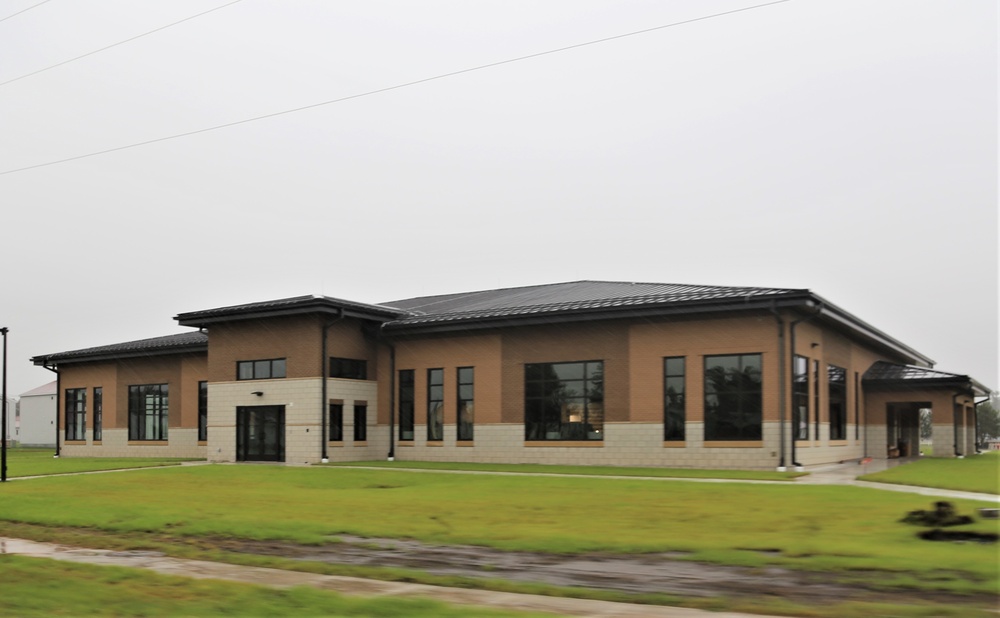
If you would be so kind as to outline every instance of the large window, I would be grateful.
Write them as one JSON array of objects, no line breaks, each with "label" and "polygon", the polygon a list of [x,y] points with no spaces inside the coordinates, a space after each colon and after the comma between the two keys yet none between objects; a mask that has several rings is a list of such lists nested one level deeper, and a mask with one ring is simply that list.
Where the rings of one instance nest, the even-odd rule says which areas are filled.
[{"label": "large window", "polygon": [[525,439],[530,441],[543,440],[602,440],[604,427],[604,378],[603,361],[525,364]]},{"label": "large window", "polygon": [[808,358],[796,355],[793,362],[792,422],[793,430],[793,440],[809,440],[809,385]]},{"label": "large window", "polygon": [[339,442],[343,441],[343,404],[337,403],[331,403],[329,406],[329,441],[334,442]]},{"label": "large window", "polygon": [[74,440],[78,441],[86,439],[85,433],[86,411],[86,388],[74,388],[65,390],[65,440],[69,441]]},{"label": "large window", "polygon": [[444,391],[444,369],[428,369],[427,374],[428,379],[427,402],[427,441],[443,441]]},{"label": "large window", "polygon": [[168,420],[169,407],[168,402],[168,384],[153,384],[151,385],[133,385],[129,387],[129,399],[128,403],[129,419],[129,440],[140,441],[152,440],[156,441],[167,440]]},{"label": "large window", "polygon": [[686,419],[685,406],[685,357],[669,357],[664,359],[664,441],[685,441],[685,423]]},{"label": "large window", "polygon": [[367,439],[367,404],[357,403],[354,404],[354,411],[353,415],[354,419],[353,432],[355,442],[365,442]]},{"label": "large window", "polygon": [[198,385],[199,389],[198,396],[198,441],[207,441],[208,398],[208,381],[199,381]]},{"label": "large window", "polygon": [[363,380],[367,380],[367,363],[365,360],[331,357],[329,360],[329,377],[334,378],[354,379]]},{"label": "large window", "polygon": [[834,365],[828,365],[828,398],[830,433],[830,440],[847,440],[847,399],[846,386],[847,374],[845,369]]},{"label": "large window", "polygon": [[705,391],[705,441],[754,441],[762,439],[762,383],[760,354],[706,356],[704,385]]},{"label": "large window", "polygon": [[102,441],[103,410],[103,387],[94,387],[93,392],[93,435],[92,437],[94,441]]},{"label": "large window", "polygon": [[414,380],[414,370],[399,370],[399,432],[398,437],[400,441],[412,441],[414,438],[414,405],[415,401]]},{"label": "large window", "polygon": [[459,367],[457,371],[457,400],[458,404],[457,413],[457,439],[463,441],[470,441],[474,439],[474,367]]},{"label": "large window", "polygon": [[286,378],[286,361],[283,357],[279,359],[269,359],[263,360],[241,361],[237,361],[237,380],[249,380],[279,378]]}]

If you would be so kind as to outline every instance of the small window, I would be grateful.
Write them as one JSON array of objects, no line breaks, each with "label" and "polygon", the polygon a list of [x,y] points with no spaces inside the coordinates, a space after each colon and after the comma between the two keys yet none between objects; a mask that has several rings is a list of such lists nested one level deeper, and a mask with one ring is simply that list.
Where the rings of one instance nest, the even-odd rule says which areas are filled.
[{"label": "small window", "polygon": [[398,400],[399,418],[399,428],[398,439],[401,441],[412,441],[414,438],[414,408],[415,400],[414,377],[414,370],[400,370],[398,374],[399,376],[399,394]]},{"label": "small window", "polygon": [[103,407],[103,387],[95,387],[93,390],[93,441],[102,441]]},{"label": "small window", "polygon": [[795,355],[793,363],[792,424],[793,440],[808,440],[809,436],[809,373],[808,368],[809,362],[806,357]]},{"label": "small window", "polygon": [[329,377],[335,378],[363,380],[367,380],[367,362],[364,360],[331,357],[329,360],[330,365],[329,370]]},{"label": "small window", "polygon": [[334,442],[339,442],[343,441],[343,404],[329,404],[329,441]]},{"label": "small window", "polygon": [[85,433],[86,409],[86,388],[74,388],[65,390],[66,401],[65,410],[65,440],[70,441],[81,441],[86,439]]},{"label": "small window", "polygon": [[198,385],[199,389],[198,398],[198,441],[207,441],[208,398],[208,381],[199,381]]},{"label": "small window", "polygon": [[436,369],[428,369],[427,412],[427,441],[443,441],[444,391],[444,369]]},{"label": "small window", "polygon": [[355,403],[354,408],[354,441],[359,442],[363,442],[367,440],[367,405]]},{"label": "small window", "polygon": [[834,365],[828,365],[828,406],[831,440],[847,440],[847,395],[846,391],[847,373],[845,369]]},{"label": "small window", "polygon": [[282,358],[280,359],[272,359],[248,361],[237,361],[237,380],[244,380],[286,378],[286,360]]},{"label": "small window", "polygon": [[669,357],[664,359],[664,441],[684,441],[686,417],[685,404],[685,357]]},{"label": "small window", "polygon": [[472,441],[474,437],[474,367],[459,367],[457,371],[457,391],[458,410],[457,419],[458,423],[457,434],[457,439],[463,441]]}]

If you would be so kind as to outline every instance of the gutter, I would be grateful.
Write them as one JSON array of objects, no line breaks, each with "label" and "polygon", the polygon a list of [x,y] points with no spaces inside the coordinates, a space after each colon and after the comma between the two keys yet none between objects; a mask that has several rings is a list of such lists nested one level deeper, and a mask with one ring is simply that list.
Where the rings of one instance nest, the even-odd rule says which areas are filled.
[{"label": "gutter", "polygon": [[328,397],[328,377],[329,369],[328,346],[327,342],[329,330],[332,326],[340,322],[344,319],[344,312],[341,308],[340,314],[337,318],[322,325],[321,330],[321,422],[321,463],[329,463],[328,452],[328,441],[327,437],[329,404]]}]

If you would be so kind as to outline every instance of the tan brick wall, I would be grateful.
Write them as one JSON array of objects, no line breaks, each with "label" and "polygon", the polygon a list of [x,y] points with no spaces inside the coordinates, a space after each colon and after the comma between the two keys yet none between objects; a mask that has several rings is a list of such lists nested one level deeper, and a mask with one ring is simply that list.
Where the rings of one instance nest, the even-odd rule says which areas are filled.
[{"label": "tan brick wall", "polygon": [[237,361],[285,358],[287,362],[286,369],[288,378],[318,378],[321,374],[321,321],[319,316],[309,316],[274,318],[263,320],[249,320],[213,325],[209,331],[208,375],[211,382],[233,382],[237,376]]}]

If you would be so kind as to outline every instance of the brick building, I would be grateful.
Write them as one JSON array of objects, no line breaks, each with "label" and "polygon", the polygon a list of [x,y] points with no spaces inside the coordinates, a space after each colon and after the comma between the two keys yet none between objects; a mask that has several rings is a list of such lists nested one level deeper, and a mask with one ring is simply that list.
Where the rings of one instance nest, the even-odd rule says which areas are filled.
[{"label": "brick building", "polygon": [[320,296],[306,296],[183,313],[174,318],[193,332],[35,357],[32,362],[58,372],[60,454],[67,455],[204,457],[211,461],[280,461],[297,464],[382,459],[701,467],[776,468],[917,454],[920,410],[932,410],[935,455],[956,456],[976,451],[974,399],[989,392],[971,377],[934,370],[932,360],[807,290],[582,281],[408,299],[373,305]]}]

